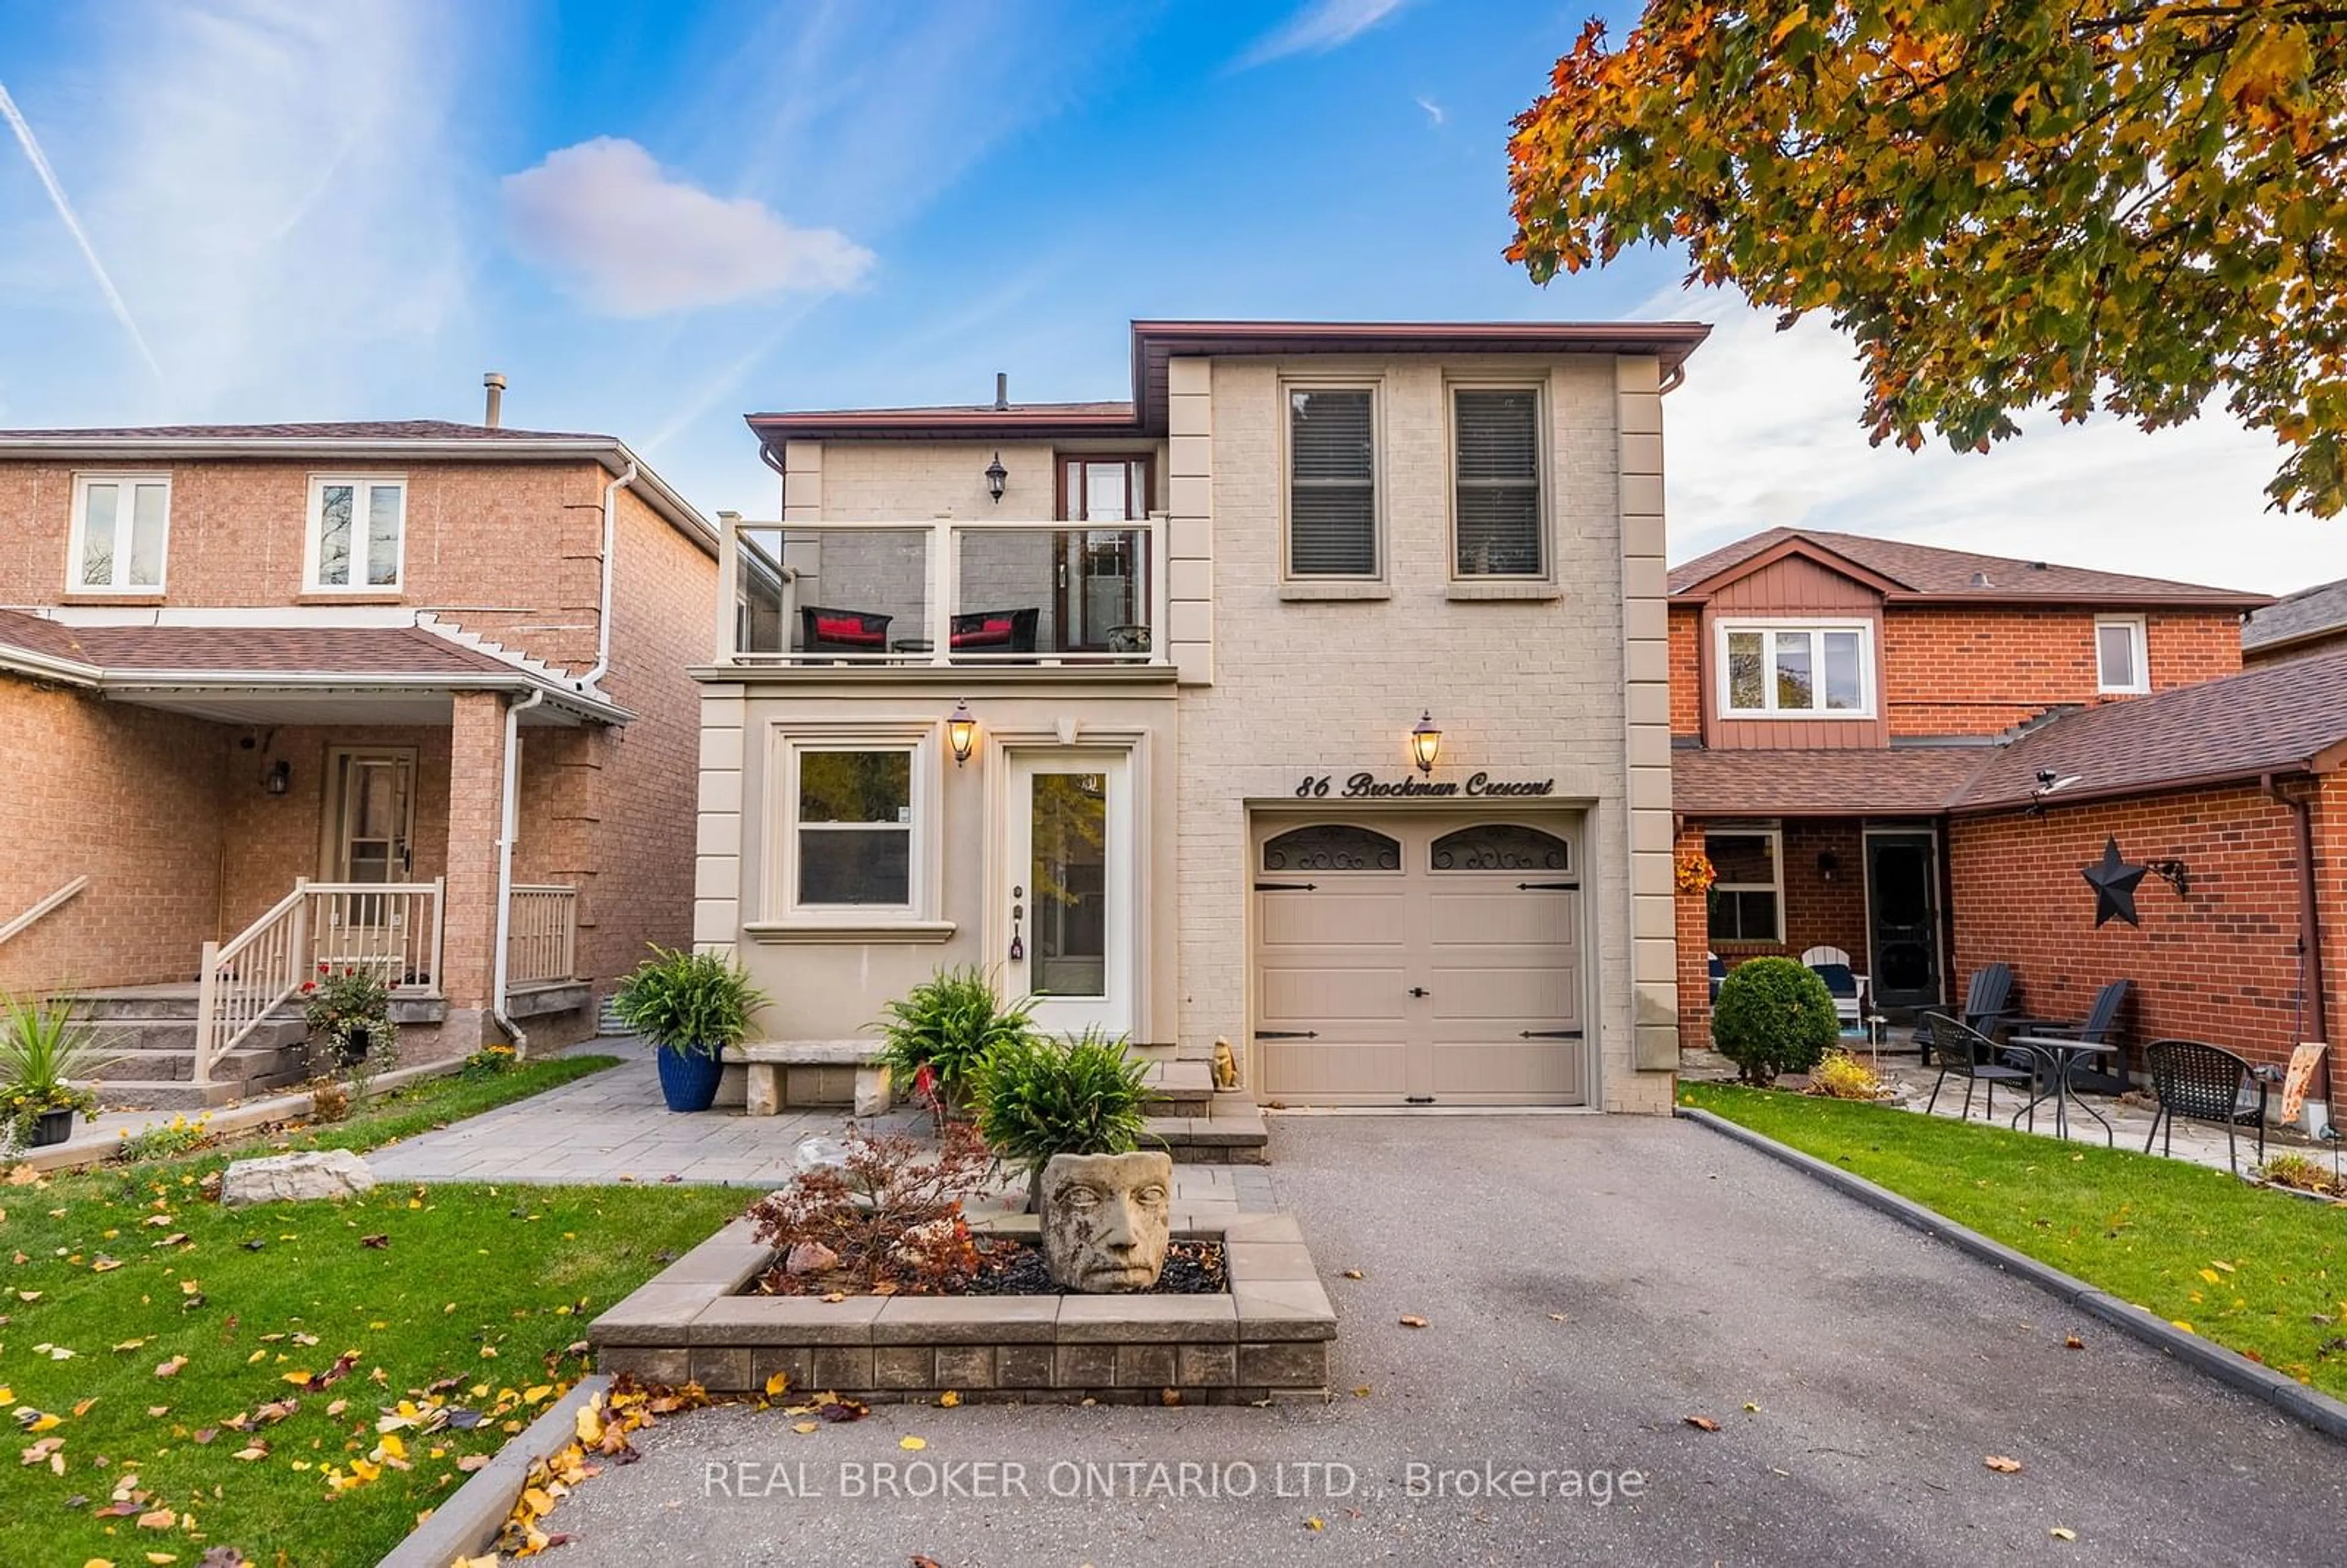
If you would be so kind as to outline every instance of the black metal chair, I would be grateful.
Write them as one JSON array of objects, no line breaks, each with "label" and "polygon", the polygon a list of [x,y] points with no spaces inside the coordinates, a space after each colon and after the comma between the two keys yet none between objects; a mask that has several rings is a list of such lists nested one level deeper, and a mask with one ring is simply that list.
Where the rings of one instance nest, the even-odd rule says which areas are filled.
[{"label": "black metal chair", "polygon": [[[1975,1084],[1986,1085],[1986,1118],[1994,1121],[1993,1091],[1998,1083],[2033,1087],[2036,1079],[2034,1071],[2004,1065],[1999,1059],[2001,1048],[1984,1034],[1945,1013],[1925,1012],[1918,1022],[1917,1041],[1940,1054],[1940,1072],[1925,1111],[1932,1112],[1942,1087],[1950,1076],[1963,1077],[1968,1083],[1960,1119],[1967,1119]],[[2034,1131],[2034,1102],[2030,1120]]]},{"label": "black metal chair", "polygon": [[[1975,970],[1970,979],[1960,1021],[1967,1030],[1985,1034],[2010,1010],[2014,974],[2011,965],[1993,961]],[[1920,1022],[1912,1040],[1921,1064],[1929,1065],[1934,1042],[1931,1031]],[[1925,1014],[1924,1018],[1951,1016],[1945,1013]]]},{"label": "black metal chair", "polygon": [[[2011,1032],[2073,1040],[2097,1044],[2110,1043],[2133,981],[2120,979],[2099,989],[2085,1020],[2076,1023],[2029,1018],[2009,1020]],[[2072,1071],[2072,1085],[2097,1092],[2118,1093],[2127,1088],[2124,1054],[2112,1059],[2116,1071],[2109,1074],[2082,1064]]]},{"label": "black metal chair", "polygon": [[[2264,1161],[2266,1112],[2270,1086],[2282,1076],[2275,1068],[2252,1065],[2233,1052],[2213,1045],[2188,1040],[2160,1040],[2147,1045],[2146,1057],[2157,1108],[2145,1151],[2147,1154],[2165,1126],[2168,1137],[2161,1146],[2164,1154],[2172,1153],[2173,1120],[2178,1116],[2225,1125],[2228,1138],[2229,1166],[2238,1173],[2237,1128],[2255,1125],[2259,1163]],[[2255,1107],[2242,1105],[2243,1091],[2253,1081],[2258,1091]]]}]

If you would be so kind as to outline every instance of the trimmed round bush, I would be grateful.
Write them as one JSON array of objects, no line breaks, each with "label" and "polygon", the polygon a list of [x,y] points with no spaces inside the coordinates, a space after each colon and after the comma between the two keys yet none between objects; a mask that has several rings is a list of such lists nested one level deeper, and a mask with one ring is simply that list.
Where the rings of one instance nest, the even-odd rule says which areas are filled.
[{"label": "trimmed round bush", "polygon": [[1761,958],[1734,968],[1723,982],[1714,1010],[1713,1033],[1716,1049],[1737,1065],[1744,1081],[1766,1086],[1781,1072],[1809,1072],[1840,1038],[1840,1025],[1831,994],[1819,978],[1803,965],[1786,958]]}]

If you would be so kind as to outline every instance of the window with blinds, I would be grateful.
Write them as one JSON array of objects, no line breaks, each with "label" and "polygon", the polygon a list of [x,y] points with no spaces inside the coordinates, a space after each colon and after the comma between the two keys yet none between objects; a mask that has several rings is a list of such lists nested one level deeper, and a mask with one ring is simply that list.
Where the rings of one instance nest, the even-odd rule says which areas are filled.
[{"label": "window with blinds", "polygon": [[1538,394],[1531,389],[1461,389],[1454,391],[1454,529],[1455,571],[1459,577],[1536,577],[1544,574],[1539,469]]},{"label": "window with blinds", "polygon": [[1378,573],[1372,392],[1367,388],[1294,388],[1289,391],[1288,571],[1291,577],[1375,578]]}]

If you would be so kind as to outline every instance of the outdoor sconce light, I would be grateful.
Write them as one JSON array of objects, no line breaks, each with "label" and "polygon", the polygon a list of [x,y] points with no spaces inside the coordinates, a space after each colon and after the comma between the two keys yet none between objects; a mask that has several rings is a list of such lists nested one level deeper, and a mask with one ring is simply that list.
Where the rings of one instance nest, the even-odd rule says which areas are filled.
[{"label": "outdoor sconce light", "polygon": [[950,749],[958,767],[967,763],[973,752],[978,724],[965,700],[958,702],[947,722],[948,736]]},{"label": "outdoor sconce light", "polygon": [[1817,869],[1822,880],[1829,882],[1834,880],[1840,867],[1839,854],[1829,849],[1819,851],[1816,860]]},{"label": "outdoor sconce light", "polygon": [[263,778],[263,786],[266,793],[273,796],[282,796],[289,794],[291,784],[291,770],[290,762],[280,759],[268,770]]},{"label": "outdoor sconce light", "polygon": [[2147,869],[2168,883],[2179,897],[2188,897],[2189,890],[2189,875],[2186,863],[2178,857],[2147,862]]},{"label": "outdoor sconce light", "polygon": [[1001,462],[998,450],[985,471],[985,476],[990,498],[998,505],[1002,498],[1009,473]]},{"label": "outdoor sconce light", "polygon": [[1442,733],[1431,721],[1430,710],[1423,711],[1421,718],[1409,733],[1409,749],[1411,757],[1421,773],[1431,774],[1440,753]]}]

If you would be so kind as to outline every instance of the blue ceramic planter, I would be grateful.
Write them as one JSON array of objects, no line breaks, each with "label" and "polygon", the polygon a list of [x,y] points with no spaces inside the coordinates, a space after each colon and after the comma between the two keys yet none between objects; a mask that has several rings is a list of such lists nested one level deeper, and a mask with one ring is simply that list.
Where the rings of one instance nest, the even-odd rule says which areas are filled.
[{"label": "blue ceramic planter", "polygon": [[683,1052],[663,1048],[655,1052],[663,1097],[671,1112],[697,1112],[708,1110],[713,1102],[724,1068],[718,1056]]}]

